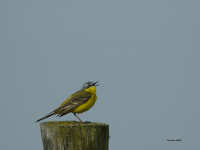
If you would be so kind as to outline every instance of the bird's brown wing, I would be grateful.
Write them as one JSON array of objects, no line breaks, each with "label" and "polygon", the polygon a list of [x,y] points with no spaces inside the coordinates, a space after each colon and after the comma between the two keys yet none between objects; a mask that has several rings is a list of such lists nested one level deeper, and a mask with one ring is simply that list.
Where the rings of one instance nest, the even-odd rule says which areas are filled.
[{"label": "bird's brown wing", "polygon": [[80,91],[80,93],[78,90],[78,92],[72,95],[71,97],[66,103],[55,110],[53,111],[59,115],[56,115],[60,117],[70,112],[77,107],[87,102],[91,97],[91,93],[87,92],[83,91],[85,92]]}]

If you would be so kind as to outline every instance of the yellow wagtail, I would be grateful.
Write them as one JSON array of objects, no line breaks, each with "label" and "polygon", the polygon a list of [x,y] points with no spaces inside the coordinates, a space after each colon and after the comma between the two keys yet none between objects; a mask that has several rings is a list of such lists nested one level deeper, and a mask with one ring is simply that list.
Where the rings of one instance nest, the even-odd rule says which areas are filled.
[{"label": "yellow wagtail", "polygon": [[80,121],[82,123],[83,123],[81,119],[75,114],[78,113],[82,113],[88,110],[94,105],[97,98],[96,91],[96,86],[99,86],[95,84],[99,81],[95,82],[96,83],[91,82],[85,82],[87,83],[83,84],[82,89],[73,94],[69,97],[56,109],[50,113],[43,117],[37,120],[36,122],[38,122],[49,117],[53,115],[58,114],[57,116],[61,117],[69,113],[73,113]]}]

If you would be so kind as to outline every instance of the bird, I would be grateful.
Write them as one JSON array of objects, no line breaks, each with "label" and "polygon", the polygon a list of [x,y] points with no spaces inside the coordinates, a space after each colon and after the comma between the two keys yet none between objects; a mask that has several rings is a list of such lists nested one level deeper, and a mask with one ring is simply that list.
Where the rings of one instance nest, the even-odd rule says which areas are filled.
[{"label": "bird", "polygon": [[78,113],[82,113],[89,110],[95,103],[97,99],[96,90],[96,86],[99,86],[96,84],[100,81],[94,82],[89,81],[89,82],[84,83],[81,89],[70,96],[56,109],[45,116],[37,120],[36,122],[38,122],[51,116],[57,114],[57,117],[61,117],[69,113],[73,113],[78,119],[82,124],[84,122],[75,114]]}]

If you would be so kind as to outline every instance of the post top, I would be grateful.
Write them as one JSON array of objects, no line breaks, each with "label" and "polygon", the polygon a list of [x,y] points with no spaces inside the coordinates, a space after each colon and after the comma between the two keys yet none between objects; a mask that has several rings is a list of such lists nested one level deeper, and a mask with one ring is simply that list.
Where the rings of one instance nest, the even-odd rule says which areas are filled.
[{"label": "post top", "polygon": [[73,120],[74,121],[69,120],[71,121],[65,120],[67,121],[53,121],[43,122],[39,124],[48,125],[49,127],[58,126],[92,126],[90,125],[95,126],[100,126],[98,125],[103,126],[108,126],[108,124],[103,123],[99,123],[95,122],[85,121],[84,124],[81,124],[80,122]]}]

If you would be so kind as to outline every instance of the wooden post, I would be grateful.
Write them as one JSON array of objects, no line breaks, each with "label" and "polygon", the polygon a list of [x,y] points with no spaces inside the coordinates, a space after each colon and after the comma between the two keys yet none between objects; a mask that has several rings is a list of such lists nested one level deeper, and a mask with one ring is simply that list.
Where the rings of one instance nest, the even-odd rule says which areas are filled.
[{"label": "wooden post", "polygon": [[80,124],[80,122],[72,121],[63,121],[55,122],[48,121],[50,122],[46,122],[40,123],[40,127],[44,150],[108,150],[109,132],[109,125],[102,123],[95,123],[87,122],[87,124]]}]

